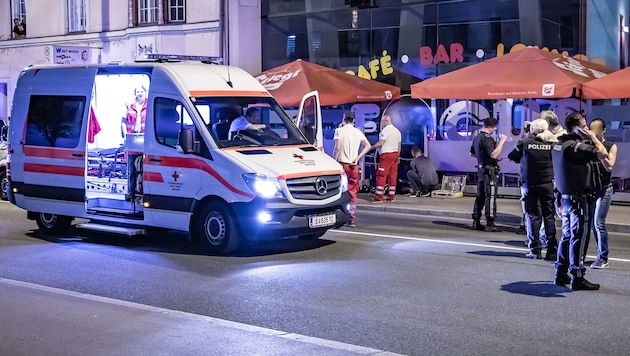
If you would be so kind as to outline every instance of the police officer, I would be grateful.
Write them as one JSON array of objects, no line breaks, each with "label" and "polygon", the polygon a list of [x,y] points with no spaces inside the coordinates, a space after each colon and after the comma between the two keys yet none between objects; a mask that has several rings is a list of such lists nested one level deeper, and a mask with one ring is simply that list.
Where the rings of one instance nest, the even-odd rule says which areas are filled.
[{"label": "police officer", "polygon": [[[498,159],[507,138],[505,134],[501,134],[498,144],[492,136],[497,131],[498,119],[491,117],[484,119],[484,126],[476,136],[474,137],[470,151],[472,156],[477,158],[478,177],[477,192],[472,214],[473,222],[473,229],[490,232],[501,231],[495,226],[496,212],[497,177],[499,172]],[[485,206],[486,228],[482,226],[480,221],[481,213]]]},{"label": "police officer", "polygon": [[508,155],[509,159],[520,164],[523,198],[525,206],[528,238],[528,246],[530,250],[526,257],[536,259],[542,259],[542,246],[540,237],[541,223],[544,218],[545,235],[547,240],[547,252],[544,260],[556,260],[557,248],[555,221],[554,194],[553,180],[554,176],[551,153],[552,143],[556,140],[554,136],[548,129],[548,123],[543,119],[537,119],[531,123],[529,136],[518,142],[516,147]]},{"label": "police officer", "polygon": [[[554,283],[558,285],[564,286],[570,283],[573,290],[598,290],[601,285],[591,283],[584,278],[585,270],[584,263],[585,247],[590,228],[589,214],[590,201],[592,193],[590,168],[599,160],[607,160],[609,153],[593,132],[587,128],[585,118],[577,112],[566,117],[565,124],[568,134],[561,136],[553,148],[552,159],[557,189],[561,195],[562,213],[562,236],[555,265],[556,273]],[[589,139],[593,144],[586,143]],[[572,274],[570,279],[567,273]]]}]

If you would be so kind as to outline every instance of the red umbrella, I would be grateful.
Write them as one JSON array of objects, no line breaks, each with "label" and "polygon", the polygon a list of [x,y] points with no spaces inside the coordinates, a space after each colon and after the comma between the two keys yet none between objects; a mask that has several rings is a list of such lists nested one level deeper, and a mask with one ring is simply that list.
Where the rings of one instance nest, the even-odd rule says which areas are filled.
[{"label": "red umbrella", "polygon": [[375,102],[396,99],[400,99],[400,88],[376,81],[368,80],[345,73],[338,70],[301,60],[297,60],[261,73],[255,76],[283,107],[295,107],[299,105],[303,95],[316,89],[319,93],[321,106],[337,105],[360,102]]},{"label": "red umbrella", "polygon": [[622,98],[630,98],[630,67],[623,69],[584,84],[582,88],[582,96],[587,99],[599,99]]},{"label": "red umbrella", "polygon": [[566,98],[574,95],[579,96],[582,83],[601,77],[612,71],[601,65],[568,57],[535,48],[525,48],[525,49],[494,58],[420,82],[411,86],[411,96],[415,98],[472,99],[543,98]]}]

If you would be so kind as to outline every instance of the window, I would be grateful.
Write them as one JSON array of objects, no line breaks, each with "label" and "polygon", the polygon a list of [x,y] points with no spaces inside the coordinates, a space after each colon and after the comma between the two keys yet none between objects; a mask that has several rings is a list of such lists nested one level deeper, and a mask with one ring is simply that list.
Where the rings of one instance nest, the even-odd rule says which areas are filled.
[{"label": "window", "polygon": [[[210,122],[206,124],[208,130],[219,147],[245,147],[268,146],[277,146],[303,144],[307,143],[298,129],[291,120],[272,98],[266,97],[196,97],[194,102],[195,108],[205,121],[209,111]],[[266,128],[259,130],[239,130],[237,135],[232,122],[239,118],[245,120],[246,113],[254,107],[260,117],[256,124],[265,124]]]},{"label": "window", "polygon": [[[25,0],[12,0],[12,20],[13,38],[26,38],[26,17]],[[17,33],[15,30],[15,26],[17,26],[20,25]]]},{"label": "window", "polygon": [[82,32],[86,31],[86,7],[85,0],[68,0],[68,22],[68,32]]},{"label": "window", "polygon": [[185,22],[185,0],[168,0],[167,4],[168,4],[167,8],[168,12],[168,22]]},{"label": "window", "polygon": [[158,0],[138,0],[138,24],[143,24],[154,23],[158,22]]},{"label": "window", "polygon": [[34,95],[30,99],[27,121],[26,145],[67,148],[74,148],[78,146],[86,98],[81,96],[56,96]]}]

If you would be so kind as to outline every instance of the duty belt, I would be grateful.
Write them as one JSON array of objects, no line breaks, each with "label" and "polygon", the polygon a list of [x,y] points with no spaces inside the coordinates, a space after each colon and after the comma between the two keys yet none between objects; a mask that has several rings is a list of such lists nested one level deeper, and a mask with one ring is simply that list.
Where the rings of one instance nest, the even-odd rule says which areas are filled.
[{"label": "duty belt", "polygon": [[474,167],[479,168],[488,169],[493,169],[498,170],[499,168],[499,166],[497,165],[489,165],[479,164]]}]

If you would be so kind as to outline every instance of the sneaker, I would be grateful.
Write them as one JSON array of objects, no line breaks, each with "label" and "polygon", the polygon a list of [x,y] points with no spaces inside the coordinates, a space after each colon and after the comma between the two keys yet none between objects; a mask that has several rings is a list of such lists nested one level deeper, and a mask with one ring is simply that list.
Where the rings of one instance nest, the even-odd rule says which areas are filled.
[{"label": "sneaker", "polygon": [[431,196],[431,192],[429,191],[425,191],[427,192],[424,192],[420,195],[423,197],[429,197]]},{"label": "sneaker", "polygon": [[542,259],[542,256],[541,251],[537,250],[539,251],[532,251],[528,252],[525,256],[526,258],[537,259]]},{"label": "sneaker", "polygon": [[352,228],[356,227],[356,219],[352,218],[351,218],[348,223],[349,228],[350,227],[354,227]]},{"label": "sneaker", "polygon": [[608,268],[609,266],[608,262],[602,259],[598,259],[592,263],[590,267],[596,269],[601,269]]},{"label": "sneaker", "polygon": [[407,196],[410,197],[418,197],[419,195],[419,193],[415,192],[410,192],[412,193],[408,193]]}]

